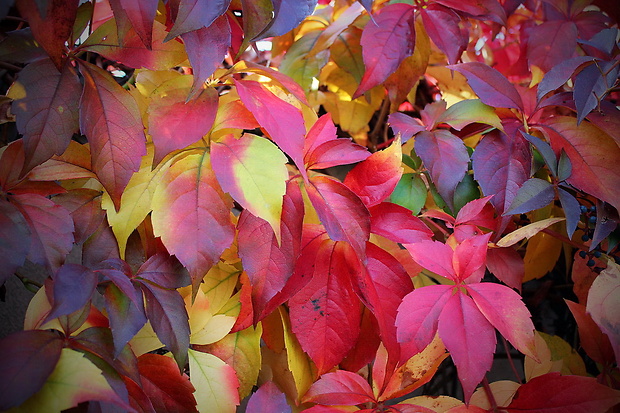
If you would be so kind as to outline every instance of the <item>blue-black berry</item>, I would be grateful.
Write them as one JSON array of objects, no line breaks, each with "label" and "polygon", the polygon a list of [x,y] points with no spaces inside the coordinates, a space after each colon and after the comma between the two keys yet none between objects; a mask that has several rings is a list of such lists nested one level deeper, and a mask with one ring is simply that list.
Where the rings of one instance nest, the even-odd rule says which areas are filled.
[{"label": "blue-black berry", "polygon": [[602,254],[601,251],[594,251],[593,255],[594,255],[595,258],[600,258]]},{"label": "blue-black berry", "polygon": [[583,234],[581,238],[581,240],[585,242],[589,240],[591,238],[587,235],[589,234]]},{"label": "blue-black berry", "polygon": [[592,223],[596,223],[597,219],[596,216],[592,215],[589,218],[589,222]]},{"label": "blue-black berry", "polygon": [[580,257],[585,259],[587,255],[586,251],[581,250],[580,252],[579,250],[579,255]]},{"label": "blue-black berry", "polygon": [[582,205],[581,204],[580,209],[581,213],[585,214],[586,212],[587,214],[588,208],[586,206]]},{"label": "blue-black berry", "polygon": [[596,210],[596,206],[591,206],[589,209],[590,212],[595,212]]},{"label": "blue-black berry", "polygon": [[588,261],[586,265],[590,267],[593,267],[595,265],[595,261],[592,259],[588,260]]}]

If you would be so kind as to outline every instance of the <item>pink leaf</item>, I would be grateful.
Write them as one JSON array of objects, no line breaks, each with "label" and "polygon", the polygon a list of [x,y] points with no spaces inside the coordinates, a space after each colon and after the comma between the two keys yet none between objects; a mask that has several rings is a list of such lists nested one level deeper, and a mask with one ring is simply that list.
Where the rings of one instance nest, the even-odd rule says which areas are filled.
[{"label": "pink leaf", "polygon": [[502,25],[506,25],[506,13],[500,3],[496,0],[485,0],[469,1],[465,2],[457,0],[434,0],[438,3],[450,8],[461,11],[473,16],[484,17],[497,23]]},{"label": "pink leaf", "polygon": [[334,372],[325,374],[310,387],[303,399],[304,403],[308,402],[326,405],[356,405],[369,402],[374,402],[373,392],[367,380],[353,372],[342,370],[338,370]]},{"label": "pink leaf", "polygon": [[248,402],[246,411],[258,413],[268,413],[277,412],[286,413],[291,412],[291,408],[288,404],[284,393],[282,393],[274,382],[268,381],[259,388],[250,398]]},{"label": "pink leaf", "polygon": [[371,156],[366,147],[357,144],[346,138],[337,138],[321,144],[309,153],[304,156],[304,161],[307,169],[323,169],[332,167],[360,162]]},{"label": "pink leaf", "polygon": [[456,63],[467,46],[467,34],[460,29],[459,24],[461,20],[457,13],[450,9],[438,4],[430,4],[429,6],[421,10],[421,14],[425,29],[429,36],[441,51],[445,53],[450,63]]},{"label": "pink leaf", "polygon": [[454,225],[471,224],[489,229],[494,229],[495,227],[496,221],[494,217],[494,208],[488,203],[492,196],[487,196],[482,198],[471,201],[464,205],[458,212]]},{"label": "pink leaf", "polygon": [[343,184],[331,178],[323,176],[310,177],[310,184],[306,186],[309,197],[322,223],[325,227],[331,239],[335,241],[349,241],[360,258],[364,256],[366,242],[369,238],[370,232],[370,214],[358,196]]},{"label": "pink leaf", "polygon": [[423,267],[437,274],[456,282],[459,278],[452,265],[454,252],[450,246],[441,242],[440,241],[423,241],[405,245],[405,246],[415,261]]},{"label": "pink leaf", "polygon": [[15,100],[11,109],[15,115],[18,129],[23,135],[25,158],[25,162],[22,169],[22,174],[47,160],[53,155],[61,155],[67,148],[73,134],[79,130],[78,117],[78,97],[82,88],[74,68],[68,64],[64,64],[60,73],[50,59],[43,59],[30,64],[20,71],[17,83],[23,86],[25,90],[23,96]]},{"label": "pink leaf", "polygon": [[120,208],[120,198],[132,175],[139,169],[142,156],[146,155],[145,136],[139,109],[133,97],[125,90],[106,72],[96,66],[80,61],[81,66],[85,81],[84,91],[80,102],[80,129],[88,138],[90,145],[93,170],[113,201],[116,208]]},{"label": "pink leaf", "polygon": [[418,217],[414,216],[410,210],[399,205],[387,202],[383,202],[370,208],[371,218],[371,232],[382,236],[399,243],[406,244],[410,244],[426,240],[430,241],[433,235],[433,233]]},{"label": "pink leaf", "polygon": [[490,323],[518,350],[524,354],[536,359],[534,344],[534,326],[532,322],[530,313],[521,299],[520,295],[510,288],[494,283],[467,284],[467,290],[471,296],[479,310]]},{"label": "pink leaf", "polygon": [[351,281],[356,269],[358,258],[346,243],[327,240],[322,242],[314,261],[314,271],[310,282],[289,300],[290,315],[292,328],[302,347],[316,364],[319,376],[328,371],[342,360],[357,341],[361,321],[360,304],[352,290]]},{"label": "pink leaf", "polygon": [[482,102],[490,106],[515,109],[524,110],[522,99],[512,83],[507,79],[497,70],[483,63],[477,62],[471,62],[448,66],[448,67],[459,72],[465,76],[473,90],[479,97]]},{"label": "pink leaf", "polygon": [[490,272],[503,282],[510,287],[520,291],[522,282],[525,275],[525,271],[523,259],[519,253],[512,248],[492,248],[487,251],[487,258],[486,265]]},{"label": "pink leaf", "polygon": [[479,282],[484,275],[487,249],[489,239],[492,233],[481,235],[473,236],[465,240],[455,247],[452,264],[458,277],[458,282],[468,283]]},{"label": "pink leaf", "polygon": [[463,388],[465,401],[468,402],[476,387],[484,377],[486,372],[490,370],[496,345],[496,337],[494,328],[480,312],[471,298],[459,292],[450,297],[439,317],[438,330],[440,336],[456,365],[459,379]]},{"label": "pink leaf", "polygon": [[576,51],[578,31],[574,22],[563,20],[551,20],[534,27],[529,31],[527,44],[528,50],[527,54],[530,65],[536,65],[545,72],[547,72],[562,62],[573,57]]},{"label": "pink leaf", "polygon": [[416,154],[421,158],[425,165],[429,170],[434,183],[439,193],[450,208],[454,207],[454,195],[457,185],[463,178],[468,168],[469,156],[463,141],[448,131],[444,130],[439,130],[432,132],[423,131],[416,136],[415,147]]},{"label": "pink leaf", "polygon": [[337,129],[332,120],[331,114],[327,113],[318,118],[318,119],[311,127],[306,136],[304,144],[304,159],[307,156],[320,145],[327,142],[337,140]]},{"label": "pink leaf", "polygon": [[353,100],[362,95],[367,91],[380,84],[391,74],[395,71],[403,60],[412,53],[415,42],[414,8],[406,4],[389,4],[373,15],[373,19],[367,23],[362,34],[361,41],[364,62],[366,69],[364,75],[358,88],[352,97]]},{"label": "pink leaf", "polygon": [[231,42],[231,29],[227,17],[223,15],[215,20],[210,26],[185,33],[181,35],[193,70],[194,82],[190,94],[190,98],[201,90],[200,89],[209,76],[220,66],[225,57]]},{"label": "pink leaf", "polygon": [[397,337],[398,341],[401,345],[401,361],[405,361],[414,355],[422,351],[433,339],[437,331],[439,318],[442,311],[447,302],[450,298],[454,287],[446,285],[430,285],[415,290],[409,293],[403,300],[399,307],[395,323],[397,328]]}]

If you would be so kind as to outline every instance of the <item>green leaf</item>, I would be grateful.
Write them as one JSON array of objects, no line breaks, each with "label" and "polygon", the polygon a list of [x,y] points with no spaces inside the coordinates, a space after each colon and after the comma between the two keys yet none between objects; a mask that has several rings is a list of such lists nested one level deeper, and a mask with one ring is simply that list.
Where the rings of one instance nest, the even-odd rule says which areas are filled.
[{"label": "green leaf", "polygon": [[420,212],[426,201],[427,195],[427,189],[425,183],[418,174],[410,173],[405,173],[401,178],[395,188],[390,197],[391,202],[402,206],[412,211],[416,215]]}]

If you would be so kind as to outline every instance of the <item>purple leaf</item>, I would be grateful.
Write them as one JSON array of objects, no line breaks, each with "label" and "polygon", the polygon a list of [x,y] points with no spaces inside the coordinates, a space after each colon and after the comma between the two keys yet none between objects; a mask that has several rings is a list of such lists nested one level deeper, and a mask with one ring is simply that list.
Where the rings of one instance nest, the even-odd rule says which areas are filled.
[{"label": "purple leaf", "polygon": [[535,65],[547,72],[560,63],[574,56],[576,47],[578,31],[574,22],[565,20],[551,20],[534,27],[529,31],[527,55],[530,65]]},{"label": "purple leaf", "polygon": [[255,41],[269,37],[279,36],[285,34],[295,28],[302,22],[304,18],[312,14],[317,4],[317,0],[272,0],[274,11],[273,19],[262,33],[251,40]]},{"label": "purple leaf", "polygon": [[164,41],[168,41],[182,34],[209,26],[220,16],[226,12],[231,0],[213,0],[207,2],[203,0],[173,0],[169,2],[174,18],[174,24]]},{"label": "purple leaf", "polygon": [[533,144],[540,153],[545,161],[545,162],[554,176],[558,176],[557,167],[557,158],[551,147],[548,143],[544,141],[539,138],[521,131],[521,133],[526,140]]},{"label": "purple leaf", "polygon": [[0,199],[0,239],[2,239],[2,243],[0,243],[0,259],[3,263],[0,267],[0,285],[4,284],[7,279],[13,276],[14,272],[23,265],[29,250],[31,242],[30,238],[31,234],[25,219],[18,209],[11,203],[4,199]]},{"label": "purple leaf", "polygon": [[272,412],[287,413],[292,411],[286,400],[286,397],[271,380],[262,385],[250,398],[247,405],[246,411],[258,413],[270,413]]},{"label": "purple leaf", "polygon": [[568,236],[572,239],[574,233],[580,220],[581,211],[580,210],[580,205],[576,198],[562,188],[558,188],[558,196],[566,218],[566,228]]},{"label": "purple leaf", "polygon": [[114,13],[118,29],[118,34],[119,42],[123,44],[125,34],[129,29],[128,21],[147,49],[151,48],[152,41],[153,21],[156,15],[158,6],[158,0],[111,0],[110,5]]},{"label": "purple leaf", "polygon": [[419,119],[411,117],[403,113],[397,112],[389,115],[388,122],[395,134],[401,133],[401,140],[403,144],[408,140],[418,133],[425,130],[425,126],[421,122]]},{"label": "purple leaf", "polygon": [[129,282],[131,287],[130,294],[135,296],[139,293],[139,301],[130,295],[125,294],[126,288],[122,290],[115,284],[108,285],[104,293],[104,304],[107,312],[111,330],[113,335],[113,341],[115,350],[114,355],[118,356],[126,345],[144,325],[147,320],[142,299],[141,291]]},{"label": "purple leaf", "polygon": [[189,285],[190,281],[187,272],[176,257],[163,253],[159,253],[150,257],[137,271],[136,276],[156,284],[164,288],[171,289],[180,288]]},{"label": "purple leaf", "polygon": [[54,300],[52,308],[46,320],[48,321],[61,316],[70,314],[81,308],[90,301],[94,292],[97,282],[97,276],[89,269],[80,265],[74,264],[64,264],[58,271],[53,278],[53,292]]},{"label": "purple leaf", "polygon": [[483,63],[477,62],[471,62],[448,66],[448,68],[458,71],[466,77],[469,84],[482,102],[490,106],[497,107],[518,109],[523,111],[524,106],[521,98],[513,84],[498,71]]},{"label": "purple leaf", "polygon": [[556,65],[547,72],[541,82],[539,83],[537,91],[537,98],[539,101],[548,93],[557,89],[568,81],[572,75],[579,67],[587,62],[593,62],[593,58],[589,56],[577,56]]},{"label": "purple leaf", "polygon": [[601,242],[615,230],[617,226],[617,215],[610,206],[601,201],[597,201],[597,219],[595,229],[590,246],[590,251],[594,250],[599,243]]},{"label": "purple leaf", "polygon": [[503,215],[523,214],[533,210],[543,208],[553,201],[555,197],[554,187],[550,182],[537,178],[532,178],[528,180],[520,187],[509,208]]},{"label": "purple leaf", "polygon": [[467,46],[468,37],[466,32],[462,31],[459,25],[461,19],[457,13],[450,9],[438,4],[431,4],[421,10],[422,21],[429,36],[441,51],[445,53],[450,63],[456,63]]}]

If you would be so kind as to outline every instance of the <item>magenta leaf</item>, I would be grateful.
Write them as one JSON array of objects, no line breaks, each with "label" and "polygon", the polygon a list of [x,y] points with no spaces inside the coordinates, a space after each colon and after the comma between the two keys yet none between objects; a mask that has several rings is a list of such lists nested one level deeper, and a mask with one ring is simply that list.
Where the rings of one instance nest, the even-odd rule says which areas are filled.
[{"label": "magenta leaf", "polygon": [[488,203],[492,196],[487,196],[482,198],[473,200],[464,205],[458,212],[454,225],[457,226],[464,224],[468,224],[491,229],[495,228],[496,221],[494,215],[494,208]]},{"label": "magenta leaf", "polygon": [[487,253],[486,265],[490,272],[494,274],[498,279],[510,287],[520,291],[521,289],[522,281],[525,275],[525,271],[523,259],[519,253],[512,248],[508,247],[509,248],[490,248]]},{"label": "magenta leaf", "polygon": [[479,282],[484,275],[487,249],[489,239],[492,233],[474,236],[466,239],[455,247],[452,263],[458,278],[458,282],[468,283]]},{"label": "magenta leaf", "polygon": [[310,387],[303,399],[304,402],[310,402],[325,405],[356,405],[375,401],[372,389],[367,380],[356,373],[344,370],[338,370],[324,375]]},{"label": "magenta leaf", "polygon": [[434,233],[418,217],[414,216],[410,210],[399,205],[387,202],[384,202],[370,208],[371,218],[371,232],[382,236],[399,243],[406,244],[410,244],[425,240],[430,241]]},{"label": "magenta leaf", "polygon": [[470,297],[459,292],[450,297],[444,307],[439,318],[438,329],[439,335],[450,354],[457,368],[458,376],[462,386],[466,403],[469,401],[476,387],[482,380],[491,367],[496,344],[496,337],[495,330],[479,310]]},{"label": "magenta leaf", "polygon": [[507,79],[497,70],[483,63],[477,62],[469,62],[448,66],[448,67],[461,73],[467,78],[469,84],[482,102],[490,106],[515,109],[524,110],[522,99],[512,83]]},{"label": "magenta leaf", "polygon": [[351,99],[355,99],[374,87],[384,82],[399,66],[402,61],[413,52],[413,48],[415,44],[414,8],[406,4],[389,4],[376,13],[364,28],[361,39],[363,60],[366,68],[364,75],[358,88]]},{"label": "magenta leaf", "polygon": [[443,285],[431,285],[416,289],[405,296],[398,309],[395,323],[397,328],[397,337],[398,341],[401,345],[401,361],[406,361],[414,355],[422,351],[433,339],[437,331],[439,317],[445,305],[452,295],[453,286]]},{"label": "magenta leaf", "polygon": [[454,252],[452,248],[448,245],[438,241],[425,240],[411,244],[406,244],[405,246],[414,260],[423,267],[439,275],[456,282],[458,280],[458,276],[452,264]]},{"label": "magenta leaf", "polygon": [[462,53],[466,48],[468,39],[466,33],[461,30],[459,24],[461,19],[456,12],[439,4],[431,4],[421,10],[421,14],[425,29],[429,36],[441,51],[445,53],[448,58],[449,63],[455,63],[459,60]]},{"label": "magenta leaf", "polygon": [[554,67],[560,63],[573,57],[576,48],[578,31],[574,22],[563,20],[551,20],[534,27],[529,31],[527,55],[530,65],[536,65],[545,72],[549,72]]},{"label": "magenta leaf", "polygon": [[217,0],[206,2],[202,0],[174,0],[170,2],[170,6],[174,20],[174,24],[164,41],[168,41],[182,34],[209,26],[220,16],[226,12],[231,0]]},{"label": "magenta leaf", "polygon": [[281,392],[274,382],[269,381],[260,386],[259,388],[250,398],[247,404],[247,412],[264,413],[270,413],[274,412],[289,413],[292,411],[291,407],[288,405],[285,394]]},{"label": "magenta leaf", "polygon": [[311,127],[306,136],[304,144],[304,158],[322,144],[330,141],[337,140],[337,129],[332,120],[331,114],[327,113],[318,118],[318,119]]},{"label": "magenta leaf", "polygon": [[454,207],[454,194],[457,186],[467,171],[469,160],[469,155],[463,141],[448,131],[444,130],[438,130],[431,132],[423,131],[416,136],[415,147],[416,154],[420,157],[430,172],[433,182],[436,186],[439,193],[452,210]]},{"label": "magenta leaf", "polygon": [[434,0],[438,3],[446,7],[461,11],[473,16],[480,18],[481,20],[486,19],[490,20],[502,25],[506,25],[506,13],[502,5],[496,0],[481,0],[470,2],[465,2],[457,0]]},{"label": "magenta leaf", "polygon": [[346,138],[336,138],[320,144],[309,153],[304,156],[304,161],[307,169],[323,169],[332,167],[360,162],[366,159],[371,155],[368,151],[366,147],[357,144]]},{"label": "magenta leaf", "polygon": [[222,62],[231,44],[231,30],[230,25],[226,16],[222,15],[215,20],[212,24],[207,27],[187,32],[181,35],[193,72],[194,80],[190,94],[191,98],[197,93],[208,78]]},{"label": "magenta leaf", "polygon": [[13,102],[11,111],[15,114],[18,130],[23,134],[25,160],[22,171],[22,175],[29,171],[35,166],[44,162],[54,155],[61,155],[66,149],[73,134],[79,130],[78,117],[78,97],[81,92],[82,88],[75,69],[69,64],[64,64],[60,73],[50,59],[43,59],[30,64],[19,72],[18,83],[24,87],[24,95]]},{"label": "magenta leaf", "polygon": [[4,411],[21,404],[37,392],[43,385],[54,369],[59,359],[63,345],[63,339],[55,330],[27,330],[14,333],[0,340],[0,363],[2,367],[0,371],[0,409]]},{"label": "magenta leaf", "polygon": [[555,196],[554,185],[547,181],[537,178],[530,178],[520,187],[509,208],[504,214],[505,215],[522,214],[545,207],[554,200]]},{"label": "magenta leaf", "polygon": [[0,259],[3,264],[0,268],[0,285],[4,284],[6,280],[13,276],[16,270],[23,265],[31,245],[31,234],[27,222],[24,217],[16,207],[12,203],[0,198],[0,237],[3,241],[0,245]]},{"label": "magenta leaf", "polygon": [[48,321],[61,316],[70,314],[86,305],[91,299],[98,281],[96,274],[89,269],[80,265],[74,264],[63,264],[53,277],[53,306],[47,318]]},{"label": "magenta leaf", "polygon": [[419,119],[411,117],[403,113],[397,112],[389,115],[388,122],[395,134],[400,133],[401,140],[403,144],[408,140],[418,133],[426,129]]}]

